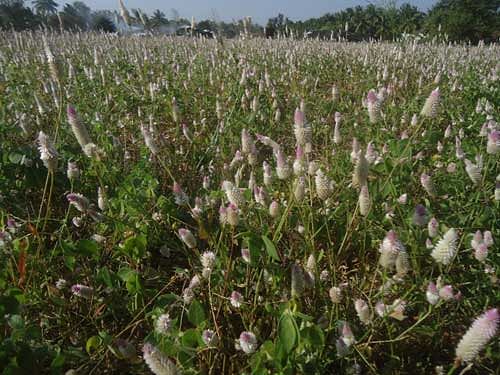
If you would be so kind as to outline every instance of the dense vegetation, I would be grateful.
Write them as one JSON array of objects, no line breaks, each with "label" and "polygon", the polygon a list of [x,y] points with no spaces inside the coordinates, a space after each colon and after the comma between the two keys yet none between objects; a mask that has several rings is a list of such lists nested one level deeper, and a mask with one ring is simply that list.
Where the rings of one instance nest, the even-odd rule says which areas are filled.
[{"label": "dense vegetation", "polygon": [[0,35],[0,370],[5,374],[90,373],[143,374],[206,373],[287,374],[364,373],[425,374],[458,373],[467,367],[471,374],[494,374],[500,360],[498,337],[499,277],[500,210],[499,45],[459,46],[418,42],[384,43],[250,38],[219,41],[196,38],[136,37],[91,33],[5,32]]},{"label": "dense vegetation", "polygon": [[[224,22],[214,19],[200,21],[197,25],[200,30],[210,30],[220,36],[231,38],[239,36],[245,29],[255,35],[265,35],[269,37],[287,36],[304,37],[341,38],[351,41],[370,40],[368,39],[394,40],[408,34],[424,34],[429,37],[444,36],[451,41],[469,41],[475,43],[481,40],[488,42],[496,41],[500,36],[500,0],[440,0],[426,13],[407,3],[397,6],[395,1],[387,2],[385,6],[376,6],[372,4],[364,7],[360,6],[326,14],[319,18],[293,22],[282,14],[268,20],[265,28],[251,23],[245,24],[244,20],[231,23]],[[169,17],[160,9],[149,15],[138,9],[120,11],[93,11],[81,1],[75,1],[59,9],[58,4],[53,0],[32,0],[33,9],[22,0],[0,0],[0,28],[20,30],[31,29],[47,26],[55,30],[88,30],[112,32],[116,30],[115,20],[125,12],[129,24],[138,26],[149,32],[158,33],[170,32],[183,25],[191,25],[191,20],[181,18],[175,9],[170,10]]]}]

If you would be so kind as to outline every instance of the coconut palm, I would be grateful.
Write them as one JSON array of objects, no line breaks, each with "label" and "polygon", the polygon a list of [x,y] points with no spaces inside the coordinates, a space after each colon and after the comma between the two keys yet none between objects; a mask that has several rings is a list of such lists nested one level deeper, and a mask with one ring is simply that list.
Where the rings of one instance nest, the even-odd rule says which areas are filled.
[{"label": "coconut palm", "polygon": [[154,27],[158,27],[163,25],[167,23],[168,21],[164,13],[158,9],[153,13],[153,14],[151,18],[150,19],[151,25]]},{"label": "coconut palm", "polygon": [[58,8],[58,4],[53,0],[33,0],[34,10],[35,8],[36,13],[43,16],[44,17],[46,17],[51,14],[55,14],[56,13]]}]

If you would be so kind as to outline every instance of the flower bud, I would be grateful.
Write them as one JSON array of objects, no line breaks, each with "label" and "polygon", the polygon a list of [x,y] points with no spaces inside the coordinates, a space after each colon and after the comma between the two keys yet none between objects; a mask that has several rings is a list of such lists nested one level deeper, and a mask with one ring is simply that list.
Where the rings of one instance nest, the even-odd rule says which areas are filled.
[{"label": "flower bud", "polygon": [[280,214],[280,209],[279,205],[277,201],[273,201],[270,205],[269,210],[269,215],[273,218],[277,218]]},{"label": "flower bud", "polygon": [[182,228],[178,230],[179,235],[181,239],[186,245],[187,247],[192,249],[196,247],[196,240],[194,236],[190,230],[183,228]]}]

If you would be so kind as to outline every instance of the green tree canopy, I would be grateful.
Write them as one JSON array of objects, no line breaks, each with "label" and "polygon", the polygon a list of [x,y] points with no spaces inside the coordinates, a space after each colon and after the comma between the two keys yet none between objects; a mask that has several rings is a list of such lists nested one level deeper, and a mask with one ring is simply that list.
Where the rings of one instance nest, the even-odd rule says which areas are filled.
[{"label": "green tree canopy", "polygon": [[39,23],[37,17],[33,13],[31,9],[25,6],[23,0],[0,0],[0,29],[11,29],[18,30],[31,29],[37,27]]},{"label": "green tree canopy", "polygon": [[44,17],[46,17],[51,14],[55,14],[56,13],[58,8],[58,4],[53,0],[33,0],[33,5],[36,12],[38,14]]},{"label": "green tree canopy", "polygon": [[475,43],[481,40],[491,41],[500,38],[500,0],[440,0],[429,12],[426,23],[426,27],[429,32],[434,33],[441,32],[447,34],[450,40],[457,41],[470,41]]}]

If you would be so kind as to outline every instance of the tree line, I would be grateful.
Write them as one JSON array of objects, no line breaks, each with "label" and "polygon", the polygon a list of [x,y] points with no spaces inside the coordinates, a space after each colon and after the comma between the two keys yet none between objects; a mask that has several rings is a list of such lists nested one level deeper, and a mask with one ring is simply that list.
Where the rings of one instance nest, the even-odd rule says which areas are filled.
[{"label": "tree line", "polygon": [[[243,31],[256,35],[264,35],[268,37],[291,36],[300,37],[332,37],[355,41],[376,39],[381,40],[394,40],[406,35],[417,35],[422,34],[432,37],[438,35],[443,36],[451,41],[465,41],[476,43],[481,40],[488,42],[498,41],[500,37],[500,0],[440,0],[426,13],[407,3],[397,6],[394,0],[382,6],[369,5],[352,7],[339,11],[303,21],[292,21],[282,14],[269,19],[265,27],[249,22],[248,19],[231,22],[217,22],[213,20],[203,20],[195,25],[201,30],[208,30],[228,38],[240,35]],[[54,29],[115,32],[120,19],[120,12],[107,10],[93,11],[83,1],[75,1],[62,7],[54,0],[33,0],[29,6],[24,0],[0,0],[0,28],[20,30],[48,27]],[[157,10],[149,15],[138,9],[132,9],[128,15],[130,23],[135,24],[140,28],[152,32],[171,32],[183,25],[192,26],[192,21],[181,18],[176,10],[172,9],[168,18],[162,10]]]},{"label": "tree line", "polygon": [[469,41],[475,43],[481,40],[488,42],[497,41],[500,37],[500,0],[440,0],[427,12],[422,12],[416,7],[406,3],[398,7],[394,1],[384,6],[377,6],[370,4],[364,7],[358,6],[349,8],[333,13],[328,13],[318,18],[312,18],[305,21],[292,22],[282,14],[268,20],[266,27],[267,36],[274,36],[278,34],[317,35],[341,37],[348,40],[367,40],[371,39],[386,40],[392,40],[397,39],[406,34],[416,35],[423,34],[433,37],[437,35],[444,36],[451,41]]}]

